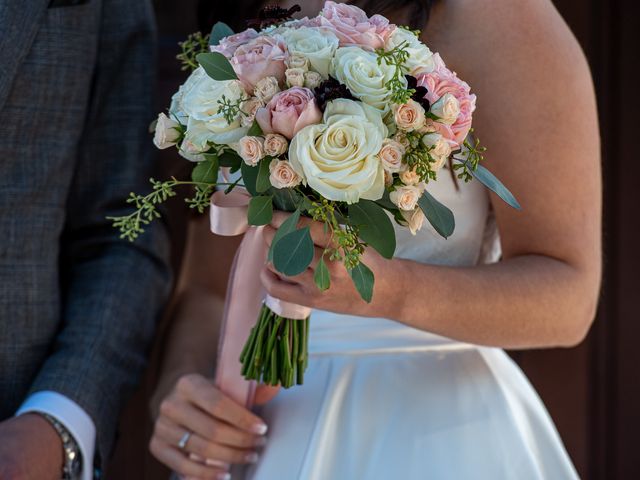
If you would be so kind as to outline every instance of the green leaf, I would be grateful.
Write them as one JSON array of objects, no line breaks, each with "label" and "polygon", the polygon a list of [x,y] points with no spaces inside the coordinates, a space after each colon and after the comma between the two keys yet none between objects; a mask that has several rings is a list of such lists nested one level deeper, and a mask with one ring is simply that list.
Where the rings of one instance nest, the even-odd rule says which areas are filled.
[{"label": "green leaf", "polygon": [[279,210],[286,212],[291,212],[302,206],[304,199],[294,188],[284,188],[282,189],[273,189],[272,193],[274,197],[274,206]]},{"label": "green leaf", "polygon": [[365,302],[370,303],[372,299],[374,282],[374,273],[366,266],[361,261],[358,265],[349,271],[350,275],[355,286],[361,297]]},{"label": "green leaf", "polygon": [[273,214],[273,209],[272,198],[269,196],[257,196],[251,198],[248,208],[248,222],[250,225],[259,226],[268,224],[271,222]]},{"label": "green leaf", "polygon": [[251,166],[242,161],[240,166],[242,175],[243,183],[247,191],[254,197],[258,195],[258,192],[256,188],[256,183],[258,175],[259,170],[257,166]]},{"label": "green leaf", "polygon": [[487,169],[481,165],[478,165],[476,170],[471,169],[471,174],[488,188],[494,192],[505,202],[512,207],[518,210],[522,210],[519,203],[512,193],[504,186],[505,185]]},{"label": "green leaf", "polygon": [[223,22],[217,22],[213,27],[211,31],[209,41],[209,45],[214,46],[219,45],[220,41],[221,40],[226,37],[234,34],[234,32],[228,25]]},{"label": "green leaf", "polygon": [[314,274],[314,282],[318,288],[322,291],[329,289],[330,285],[330,273],[326,264],[322,256],[316,267]]},{"label": "green leaf", "polygon": [[360,200],[358,203],[349,205],[348,210],[350,224],[358,227],[360,238],[379,252],[385,258],[392,258],[395,252],[396,244],[395,230],[388,216],[381,206],[370,200]]},{"label": "green leaf", "polygon": [[277,243],[274,248],[273,257],[273,263],[275,268],[281,273],[288,276],[294,276],[304,272],[313,259],[314,253],[314,245],[310,235],[310,231],[309,227],[305,227],[284,235]]},{"label": "green leaf", "polygon": [[221,81],[230,80],[234,80],[238,78],[229,61],[225,56],[218,52],[209,52],[207,53],[201,53],[196,56],[196,59],[210,77],[215,80]]},{"label": "green leaf", "polygon": [[448,238],[453,232],[455,228],[455,220],[452,211],[438,201],[426,191],[425,191],[418,202],[419,205],[427,219],[438,233],[445,238]]},{"label": "green leaf", "polygon": [[272,241],[268,254],[268,260],[273,262],[273,254],[274,248],[281,238],[297,229],[298,220],[299,221],[301,212],[299,210],[295,210],[281,225],[276,232]]},{"label": "green leaf", "polygon": [[247,133],[247,136],[262,136],[264,132],[263,131],[257,121],[258,120],[254,120],[254,121]]},{"label": "green leaf", "polygon": [[272,157],[266,157],[259,162],[258,169],[256,184],[256,189],[259,193],[263,193],[271,188],[271,184],[269,179],[270,173],[269,166],[272,160]]},{"label": "green leaf", "polygon": [[224,152],[219,156],[219,162],[220,166],[225,167],[231,168],[236,170],[240,168],[240,167],[243,162],[241,157],[236,153],[228,150]]},{"label": "green leaf", "polygon": [[218,171],[219,167],[217,157],[211,155],[211,159],[198,162],[194,169],[193,169],[191,177],[193,182],[212,184],[216,182],[218,175]]}]

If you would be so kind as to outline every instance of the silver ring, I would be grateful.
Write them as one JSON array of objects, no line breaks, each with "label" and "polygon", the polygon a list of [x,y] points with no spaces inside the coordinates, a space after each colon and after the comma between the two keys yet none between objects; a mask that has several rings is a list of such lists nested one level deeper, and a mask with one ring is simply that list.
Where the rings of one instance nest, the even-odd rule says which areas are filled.
[{"label": "silver ring", "polygon": [[188,442],[192,435],[192,432],[188,431],[181,437],[181,438],[179,442],[178,441],[178,446],[181,450],[185,449]]}]

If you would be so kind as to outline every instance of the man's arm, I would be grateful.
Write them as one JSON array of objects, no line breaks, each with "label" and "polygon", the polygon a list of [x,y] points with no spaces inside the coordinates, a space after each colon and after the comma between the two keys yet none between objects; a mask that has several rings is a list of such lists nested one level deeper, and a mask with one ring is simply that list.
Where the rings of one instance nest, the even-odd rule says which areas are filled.
[{"label": "man's arm", "polygon": [[[132,391],[143,368],[157,317],[169,291],[170,273],[167,263],[169,244],[163,224],[157,221],[133,244],[119,238],[119,234],[105,217],[119,215],[131,208],[124,201],[129,192],[144,189],[151,169],[150,140],[146,129],[152,116],[151,95],[155,67],[153,55],[155,34],[151,7],[146,1],[104,0],[103,5],[99,47],[90,107],[73,183],[67,205],[67,219],[62,238],[61,268],[63,289],[63,325],[52,352],[32,385],[32,392],[53,391],[69,398],[89,414],[97,429],[97,452],[104,461],[111,449],[120,410],[128,394]],[[84,459],[90,469],[93,459]]]}]

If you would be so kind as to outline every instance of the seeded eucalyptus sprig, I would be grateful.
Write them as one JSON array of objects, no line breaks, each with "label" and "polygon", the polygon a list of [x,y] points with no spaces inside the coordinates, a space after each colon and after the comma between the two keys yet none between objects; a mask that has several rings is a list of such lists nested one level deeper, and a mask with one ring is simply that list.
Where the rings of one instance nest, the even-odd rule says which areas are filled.
[{"label": "seeded eucalyptus sprig", "polygon": [[377,61],[379,66],[384,61],[387,66],[392,66],[395,68],[394,75],[390,80],[386,82],[385,86],[391,93],[390,99],[393,103],[400,104],[406,103],[416,91],[406,87],[403,81],[406,73],[408,73],[404,65],[410,56],[408,49],[409,44],[406,40],[394,48],[390,50],[386,51],[382,48],[376,49],[376,53],[378,56]]},{"label": "seeded eucalyptus sprig", "polygon": [[[477,170],[480,162],[484,160],[484,156],[483,155],[486,150],[486,147],[481,146],[480,141],[477,137],[470,136],[465,139],[464,144],[465,149],[460,154],[464,158],[457,157],[459,163],[454,163],[453,168],[457,173],[457,177],[467,182],[471,181],[473,177],[473,172]],[[473,134],[473,129],[469,132]]]},{"label": "seeded eucalyptus sprig", "polygon": [[196,32],[189,35],[186,40],[178,43],[182,51],[176,57],[182,64],[181,70],[185,71],[188,70],[194,70],[200,65],[196,59],[196,56],[201,53],[209,52],[209,35],[204,35],[200,32]]},{"label": "seeded eucalyptus sprig", "polygon": [[223,94],[218,102],[219,106],[218,112],[222,114],[228,124],[231,125],[238,116],[239,115],[244,115],[244,113],[241,109],[241,105],[247,98],[241,97],[234,101],[229,99]]},{"label": "seeded eucalyptus sprig", "polygon": [[436,180],[436,173],[433,169],[432,165],[435,161],[430,152],[434,148],[424,144],[422,140],[424,134],[413,131],[404,133],[408,142],[408,146],[404,155],[404,159],[408,166],[415,170],[422,181],[427,182],[430,180]]}]

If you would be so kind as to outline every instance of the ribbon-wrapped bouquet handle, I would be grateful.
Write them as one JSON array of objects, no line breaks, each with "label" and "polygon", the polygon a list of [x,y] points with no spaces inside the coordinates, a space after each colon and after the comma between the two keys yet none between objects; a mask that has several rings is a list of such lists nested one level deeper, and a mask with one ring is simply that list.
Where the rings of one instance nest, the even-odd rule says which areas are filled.
[{"label": "ribbon-wrapped bouquet handle", "polygon": [[211,232],[224,236],[245,235],[235,257],[229,280],[219,347],[215,381],[217,386],[236,401],[245,405],[252,405],[255,381],[286,387],[302,383],[307,362],[308,324],[310,312],[309,308],[276,299],[266,294],[259,280],[258,273],[267,260],[267,249],[261,234],[263,228],[249,226],[247,219],[247,212],[250,196],[244,189],[236,189],[226,194],[220,190],[211,197],[210,216]]}]

